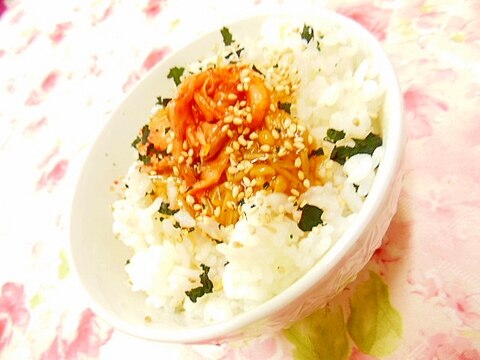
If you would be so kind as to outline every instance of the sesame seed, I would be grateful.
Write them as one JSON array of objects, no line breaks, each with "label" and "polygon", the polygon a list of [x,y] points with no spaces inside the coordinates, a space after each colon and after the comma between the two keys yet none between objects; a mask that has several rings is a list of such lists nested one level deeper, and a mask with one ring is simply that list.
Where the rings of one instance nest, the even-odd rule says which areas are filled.
[{"label": "sesame seed", "polygon": [[233,120],[233,116],[229,115],[225,117],[223,121],[226,124],[231,123]]},{"label": "sesame seed", "polygon": [[234,208],[235,210],[235,202],[233,201],[228,201],[227,203],[227,207],[233,210]]},{"label": "sesame seed", "polygon": [[289,127],[289,130],[295,133],[297,131],[297,127],[296,124],[292,123]]},{"label": "sesame seed", "polygon": [[237,95],[233,93],[229,93],[228,95],[228,99],[231,100],[235,100],[237,99]]},{"label": "sesame seed", "polygon": [[261,146],[260,149],[261,151],[265,152],[269,152],[270,150],[270,145],[266,144],[265,144]]},{"label": "sesame seed", "polygon": [[285,147],[281,147],[278,152],[277,155],[280,157],[282,157],[286,155],[287,153],[287,151]]},{"label": "sesame seed", "polygon": [[172,143],[168,144],[166,151],[168,155],[169,154],[172,152],[173,148],[173,144]]},{"label": "sesame seed", "polygon": [[187,157],[186,163],[187,165],[191,165],[193,162],[193,160],[190,156],[188,159]]},{"label": "sesame seed", "polygon": [[280,92],[282,92],[284,90],[284,86],[280,84],[281,85],[277,85],[275,88],[275,91]]},{"label": "sesame seed", "polygon": [[230,154],[234,152],[233,148],[229,146],[228,145],[225,149],[226,154]]},{"label": "sesame seed", "polygon": [[303,184],[306,188],[310,188],[311,185],[309,180],[307,179],[306,178],[303,182]]},{"label": "sesame seed", "polygon": [[243,87],[245,91],[248,91],[249,87],[249,84],[247,83],[243,83]]},{"label": "sesame seed", "polygon": [[291,189],[291,194],[298,197],[300,194],[298,190],[296,189]]},{"label": "sesame seed", "polygon": [[208,156],[209,150],[210,148],[205,147],[201,149],[199,154],[202,158],[206,156],[207,154]]},{"label": "sesame seed", "polygon": [[173,168],[173,172],[175,176],[179,176],[179,171],[178,167],[174,166]]},{"label": "sesame seed", "polygon": [[239,188],[238,186],[234,186],[232,190],[232,194],[233,198],[237,198],[237,197],[239,193]]},{"label": "sesame seed", "polygon": [[243,177],[242,182],[243,180],[243,182],[246,187],[250,186],[251,182],[249,178],[247,177]]},{"label": "sesame seed", "polygon": [[281,137],[280,136],[279,132],[275,129],[272,130],[272,136],[275,137],[273,138],[277,140]]},{"label": "sesame seed", "polygon": [[238,171],[236,167],[230,166],[227,171],[228,171],[229,174],[233,174],[232,175],[237,173]]},{"label": "sesame seed", "polygon": [[187,150],[188,148],[188,144],[186,140],[184,140],[182,146],[183,150]]},{"label": "sesame seed", "polygon": [[252,132],[249,136],[250,141],[251,140],[255,140],[258,139],[258,134],[256,132]]},{"label": "sesame seed", "polygon": [[294,196],[289,196],[287,199],[288,201],[294,203],[296,201],[296,197]]},{"label": "sesame seed", "polygon": [[189,157],[192,157],[194,152],[193,149],[189,149],[188,154]]},{"label": "sesame seed", "polygon": [[219,217],[221,212],[221,208],[218,206],[217,206],[214,211],[214,213],[215,217]]},{"label": "sesame seed", "polygon": [[253,193],[253,188],[251,187],[247,187],[245,191],[245,195],[246,197],[250,197]]},{"label": "sesame seed", "polygon": [[305,132],[306,128],[302,125],[297,125],[297,130],[301,132]]},{"label": "sesame seed", "polygon": [[300,150],[304,149],[305,147],[305,145],[303,143],[299,142],[295,142],[294,144],[294,148],[295,147]]},{"label": "sesame seed", "polygon": [[228,131],[227,129],[227,135],[229,138],[233,138],[233,132],[230,128]]},{"label": "sesame seed", "polygon": [[240,171],[241,171],[245,170],[245,167],[243,163],[239,163],[237,166],[237,170]]},{"label": "sesame seed", "polygon": [[238,138],[238,142],[241,143],[239,144],[245,147],[247,144],[247,143],[243,135],[242,135]]},{"label": "sesame seed", "polygon": [[247,76],[243,78],[243,82],[248,83],[251,81],[251,78]]},{"label": "sesame seed", "polygon": [[185,157],[182,155],[180,155],[178,159],[178,163],[180,164],[184,162],[183,161],[185,160]]},{"label": "sesame seed", "polygon": [[313,138],[309,133],[308,138],[308,143],[310,146],[313,142]]},{"label": "sesame seed", "polygon": [[199,204],[195,204],[194,206],[193,204],[193,208],[195,211],[199,211],[202,210],[202,206]]},{"label": "sesame seed", "polygon": [[227,132],[228,128],[229,130],[229,126],[230,125],[226,124],[222,126],[221,130],[223,133]]},{"label": "sesame seed", "polygon": [[232,144],[233,149],[238,151],[240,147],[240,146],[238,142],[239,141],[234,141]]},{"label": "sesame seed", "polygon": [[236,126],[237,124],[237,126],[242,124],[243,122],[241,118],[239,117],[234,117],[233,122]]},{"label": "sesame seed", "polygon": [[285,119],[284,123],[284,127],[285,129],[289,128],[292,123],[290,118],[286,118],[288,119]]},{"label": "sesame seed", "polygon": [[288,140],[286,140],[284,144],[285,148],[288,150],[293,150],[293,147],[290,141]]},{"label": "sesame seed", "polygon": [[246,106],[246,102],[247,101],[243,100],[242,101],[241,100],[239,104],[240,106],[241,107],[245,107]]},{"label": "sesame seed", "polygon": [[240,92],[244,90],[243,87],[243,86],[241,83],[237,85],[237,91],[241,91]]},{"label": "sesame seed", "polygon": [[300,180],[303,181],[305,179],[305,175],[303,171],[301,170],[299,171],[298,171],[297,175]]},{"label": "sesame seed", "polygon": [[298,136],[294,138],[294,142],[298,142],[303,143],[304,139],[302,138],[304,137]]},{"label": "sesame seed", "polygon": [[256,179],[252,179],[251,181],[251,185],[252,187],[256,186],[257,182],[256,183]]},{"label": "sesame seed", "polygon": [[251,112],[251,107],[250,106],[246,106],[245,109],[246,112],[249,113]]},{"label": "sesame seed", "polygon": [[270,104],[270,109],[272,112],[275,111],[275,105],[274,104]]},{"label": "sesame seed", "polygon": [[232,189],[232,184],[231,182],[227,182],[224,184],[225,188],[226,188],[230,190]]},{"label": "sesame seed", "polygon": [[301,159],[297,157],[294,162],[294,165],[296,168],[300,168],[302,163]]},{"label": "sesame seed", "polygon": [[250,128],[246,127],[246,129],[245,127],[242,133],[243,135],[247,135],[250,131]]},{"label": "sesame seed", "polygon": [[195,202],[195,200],[192,195],[188,194],[186,197],[186,201],[189,205],[193,205]]},{"label": "sesame seed", "polygon": [[240,201],[244,199],[245,195],[245,194],[244,192],[240,192],[237,197],[237,200]]}]

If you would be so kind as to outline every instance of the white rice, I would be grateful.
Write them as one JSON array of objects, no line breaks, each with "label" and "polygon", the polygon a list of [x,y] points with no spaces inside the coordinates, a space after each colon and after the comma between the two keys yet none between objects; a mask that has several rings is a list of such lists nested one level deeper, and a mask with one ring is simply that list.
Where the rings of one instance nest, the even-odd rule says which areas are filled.
[{"label": "white rice", "polygon": [[[133,163],[123,182],[128,185],[122,198],[113,203],[113,231],[122,242],[133,249],[134,254],[125,268],[131,281],[132,290],[145,292],[148,305],[167,313],[177,313],[187,321],[217,322],[261,304],[284,290],[319,261],[351,224],[362,205],[375,177],[375,170],[382,158],[383,148],[379,146],[373,154],[358,154],[349,158],[343,166],[332,160],[324,161],[317,172],[330,180],[322,186],[313,186],[299,197],[299,203],[313,205],[323,210],[323,225],[318,225],[309,232],[304,232],[297,226],[301,211],[282,193],[258,194],[246,200],[242,208],[244,213],[234,226],[224,227],[207,217],[192,218],[187,211],[181,210],[170,218],[159,220],[158,210],[162,202],[175,203],[178,191],[173,180],[167,178],[168,196],[164,199],[158,198],[151,202],[144,197],[153,187],[150,177],[139,171],[139,163]],[[326,154],[333,149],[333,144],[322,140],[329,128],[345,131],[347,135],[338,145],[352,145],[352,138],[364,139],[370,132],[379,132],[376,122],[383,103],[383,90],[369,54],[337,28],[324,24],[317,28],[316,37],[321,49],[319,53],[316,40],[307,44],[292,28],[302,28],[303,24],[290,25],[273,20],[264,24],[258,39],[238,39],[244,49],[242,62],[253,64],[264,73],[267,83],[273,87],[281,85],[283,72],[296,86],[296,103],[292,104],[292,113],[322,145]],[[210,267],[209,276],[215,286],[213,292],[200,297],[195,304],[184,293],[199,285],[200,263]],[[194,72],[212,58],[192,65],[188,68]],[[174,227],[176,221],[182,228]],[[189,233],[183,228],[193,228]]]}]

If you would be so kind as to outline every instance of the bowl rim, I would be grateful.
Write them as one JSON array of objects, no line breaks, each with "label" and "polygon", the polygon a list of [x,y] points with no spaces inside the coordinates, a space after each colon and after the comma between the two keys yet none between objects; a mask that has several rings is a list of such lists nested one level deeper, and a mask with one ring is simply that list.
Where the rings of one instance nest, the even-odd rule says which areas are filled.
[{"label": "bowl rim", "polygon": [[[148,340],[189,344],[207,343],[232,336],[246,327],[270,317],[308,292],[319,280],[323,279],[352,248],[379,211],[382,202],[397,174],[405,147],[405,126],[403,116],[403,98],[394,69],[379,41],[367,30],[355,21],[334,11],[322,8],[314,17],[332,19],[342,27],[356,31],[362,39],[367,40],[366,47],[372,50],[376,59],[381,65],[384,82],[392,85],[386,86],[391,100],[389,113],[391,117],[388,123],[388,128],[384,135],[388,134],[389,138],[381,165],[377,171],[375,183],[355,219],[338,241],[330,248],[323,258],[292,284],[277,295],[254,308],[221,322],[195,327],[184,327],[165,330],[129,323],[116,314],[98,304],[88,290],[81,276],[72,249],[73,241],[72,212],[75,201],[77,188],[83,173],[83,166],[91,156],[99,138],[121,107],[137,89],[145,78],[166,61],[183,49],[202,39],[210,37],[219,30],[213,30],[195,38],[177,50],[169,54],[159,63],[154,66],[121,100],[98,133],[97,138],[86,152],[79,175],[76,179],[72,195],[68,229],[69,239],[67,252],[73,273],[85,291],[88,303],[93,311],[115,328],[125,333]],[[258,18],[265,18],[285,15],[302,16],[301,12],[279,9],[274,11],[261,9],[255,13],[239,17],[224,26],[228,26]]]}]

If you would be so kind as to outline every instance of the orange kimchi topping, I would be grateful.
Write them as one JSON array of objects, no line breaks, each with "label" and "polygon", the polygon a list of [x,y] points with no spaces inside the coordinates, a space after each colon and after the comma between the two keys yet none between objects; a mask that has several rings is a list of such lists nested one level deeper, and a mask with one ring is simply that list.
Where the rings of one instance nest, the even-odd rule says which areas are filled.
[{"label": "orange kimchi topping", "polygon": [[[143,128],[135,146],[143,163],[142,170],[154,178],[158,175],[176,177],[182,190],[179,196],[181,204],[194,216],[201,214],[213,217],[223,225],[234,224],[239,218],[238,208],[242,201],[260,191],[286,193],[292,201],[311,186],[320,182],[314,171],[323,158],[322,152],[315,148],[315,143],[308,131],[290,115],[291,91],[277,92],[269,89],[260,73],[245,65],[229,65],[224,67],[211,68],[186,78],[179,86],[176,96],[163,108],[157,111]],[[165,185],[158,184],[158,196],[165,192]]]}]

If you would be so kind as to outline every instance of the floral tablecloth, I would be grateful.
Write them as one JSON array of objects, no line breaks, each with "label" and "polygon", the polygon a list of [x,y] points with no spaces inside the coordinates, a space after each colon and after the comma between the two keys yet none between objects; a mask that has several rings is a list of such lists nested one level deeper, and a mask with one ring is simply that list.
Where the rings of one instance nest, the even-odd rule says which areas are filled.
[{"label": "floral tablecloth", "polygon": [[[335,360],[410,359],[480,359],[480,0],[294,1],[235,1],[89,0],[53,1],[53,0],[0,1],[0,358],[5,359],[318,359]],[[409,139],[405,161],[405,179],[398,210],[381,247],[357,280],[325,308],[287,330],[261,338],[233,344],[192,346],[146,342],[113,330],[89,309],[85,297],[70,270],[66,254],[68,201],[86,150],[125,93],[165,56],[200,34],[219,27],[235,18],[268,6],[332,8],[358,21],[381,40],[397,71],[404,95]]]}]

